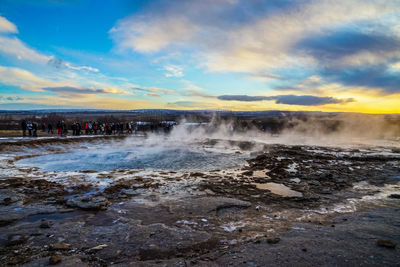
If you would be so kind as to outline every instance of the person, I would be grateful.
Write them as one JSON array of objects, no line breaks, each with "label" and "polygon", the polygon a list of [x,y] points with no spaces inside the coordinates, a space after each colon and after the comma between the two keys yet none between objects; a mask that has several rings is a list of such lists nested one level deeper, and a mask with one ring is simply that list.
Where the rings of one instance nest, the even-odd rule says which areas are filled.
[{"label": "person", "polygon": [[32,122],[28,121],[27,126],[29,136],[32,136]]},{"label": "person", "polygon": [[37,130],[38,128],[37,123],[34,122],[32,125],[32,133],[33,137],[37,137]]},{"label": "person", "polygon": [[97,135],[98,128],[98,124],[95,122],[94,122],[92,127],[93,127],[94,134]]},{"label": "person", "polygon": [[72,129],[72,135],[74,136],[78,135],[76,133],[76,122],[74,122],[71,127]]},{"label": "person", "polygon": [[76,135],[79,136],[81,132],[81,126],[79,122],[77,122],[76,125]]},{"label": "person", "polygon": [[47,127],[48,127],[48,133],[54,134],[53,133],[53,128],[51,123],[49,123]]},{"label": "person", "polygon": [[57,134],[61,136],[62,134],[61,128],[62,126],[61,121],[58,121],[57,126]]},{"label": "person", "polygon": [[45,132],[46,130],[46,123],[44,122],[42,122],[41,127],[42,132]]},{"label": "person", "polygon": [[61,136],[67,135],[68,131],[67,127],[64,121],[62,121],[61,126],[61,132],[62,132]]},{"label": "person", "polygon": [[26,135],[27,124],[25,120],[24,119],[21,123],[22,133],[23,137],[27,136]]}]

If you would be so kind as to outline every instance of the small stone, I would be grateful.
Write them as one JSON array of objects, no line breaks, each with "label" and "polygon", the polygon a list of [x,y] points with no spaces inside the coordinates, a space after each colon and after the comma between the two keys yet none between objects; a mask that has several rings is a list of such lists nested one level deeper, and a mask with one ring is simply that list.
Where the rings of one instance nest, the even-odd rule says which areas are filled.
[{"label": "small stone", "polygon": [[279,242],[280,242],[281,239],[277,237],[273,237],[271,238],[267,238],[267,242],[270,244],[275,244]]},{"label": "small stone", "polygon": [[96,246],[90,249],[90,250],[94,251],[98,251],[103,249],[109,246],[105,244],[101,244],[101,245]]},{"label": "small stone", "polygon": [[39,231],[35,233],[30,234],[32,235],[30,236],[38,236],[43,235],[43,232]]},{"label": "small stone", "polygon": [[307,252],[307,248],[302,248],[303,253],[304,252]]},{"label": "small stone", "polygon": [[64,243],[55,243],[54,245],[53,243],[52,249],[55,250],[69,250],[70,248],[70,244]]},{"label": "small stone", "polygon": [[51,227],[51,223],[48,221],[44,221],[40,224],[40,228],[47,229],[45,228],[50,228]]},{"label": "small stone", "polygon": [[377,245],[383,247],[389,248],[393,248],[393,249],[395,248],[397,244],[392,241],[388,240],[379,239],[378,241],[377,239]]},{"label": "small stone", "polygon": [[54,265],[60,263],[62,261],[61,257],[57,256],[58,255],[54,255],[49,258],[49,263],[50,265]]},{"label": "small stone", "polygon": [[400,194],[392,194],[388,196],[390,197],[388,198],[400,199]]}]

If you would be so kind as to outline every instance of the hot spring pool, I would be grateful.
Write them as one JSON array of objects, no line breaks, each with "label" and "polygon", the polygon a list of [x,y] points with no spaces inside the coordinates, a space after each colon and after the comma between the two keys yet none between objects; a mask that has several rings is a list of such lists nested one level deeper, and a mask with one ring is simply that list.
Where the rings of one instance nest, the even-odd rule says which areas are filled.
[{"label": "hot spring pool", "polygon": [[192,170],[205,171],[209,170],[231,168],[239,166],[244,163],[245,157],[242,155],[201,151],[183,147],[177,148],[139,147],[134,147],[120,148],[116,149],[99,147],[95,149],[82,149],[67,153],[45,155],[19,160],[16,164],[20,167],[38,167],[43,171],[76,171],[95,170],[102,171],[118,169],[143,169],[166,170]]}]

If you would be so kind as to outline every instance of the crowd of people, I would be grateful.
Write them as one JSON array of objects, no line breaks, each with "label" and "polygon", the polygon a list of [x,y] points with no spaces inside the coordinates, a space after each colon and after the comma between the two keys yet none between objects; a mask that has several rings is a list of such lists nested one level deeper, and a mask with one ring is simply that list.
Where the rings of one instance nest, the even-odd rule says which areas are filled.
[{"label": "crowd of people", "polygon": [[[147,122],[128,122],[124,123],[120,122],[102,122],[90,121],[81,123],[81,122],[76,121],[68,126],[65,121],[58,121],[55,125],[57,136],[67,136],[70,132],[73,136],[88,135],[107,135],[136,134],[139,130],[143,131],[147,130],[152,131],[158,131],[162,128],[163,132],[169,132],[175,124],[171,122],[166,123],[164,122],[155,124]],[[22,135],[24,136],[37,137],[38,124],[35,122],[23,120],[21,123]],[[49,122],[41,122],[41,129],[43,133],[47,132],[47,134],[54,134],[53,129],[53,125]]]}]

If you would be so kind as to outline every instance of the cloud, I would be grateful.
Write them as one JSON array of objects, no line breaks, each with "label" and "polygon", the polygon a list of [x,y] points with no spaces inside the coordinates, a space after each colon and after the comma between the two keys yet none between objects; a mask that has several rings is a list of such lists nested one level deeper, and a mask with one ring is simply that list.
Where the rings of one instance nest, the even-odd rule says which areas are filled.
[{"label": "cloud", "polygon": [[252,73],[291,66],[299,66],[312,63],[312,59],[293,50],[294,46],[300,41],[307,37],[317,35],[327,31],[340,28],[351,23],[366,21],[393,24],[390,20],[379,20],[382,16],[395,14],[399,4],[392,0],[383,1],[363,0],[355,0],[346,2],[326,0],[288,1],[233,1],[186,1],[162,2],[153,9],[149,10],[143,14],[122,19],[117,24],[110,32],[112,37],[119,47],[130,48],[135,51],[143,53],[152,52],[157,52],[168,49],[168,52],[175,49],[186,48],[193,52],[195,58],[210,71],[219,72],[248,72]]},{"label": "cloud", "polygon": [[172,95],[176,94],[174,90],[161,88],[153,87],[148,87],[150,88],[144,87],[132,87],[132,90],[142,92],[148,93],[146,95],[154,97],[162,97],[161,93],[164,95]]},{"label": "cloud", "polygon": [[239,101],[248,102],[270,100],[274,100],[276,104],[298,105],[307,106],[316,106],[330,104],[339,104],[353,102],[356,100],[352,99],[338,99],[331,97],[321,97],[309,95],[289,95],[267,96],[259,96],[237,95],[223,95],[216,97],[220,100],[229,101]]},{"label": "cloud", "polygon": [[355,100],[351,98],[345,99],[338,99],[331,97],[321,97],[309,95],[303,95],[299,96],[295,95],[282,95],[278,96],[275,96],[270,98],[275,100],[277,104],[297,105],[310,106],[316,106],[328,104],[341,104],[345,103],[354,102]]},{"label": "cloud", "polygon": [[4,96],[0,96],[0,101],[8,101],[6,102],[10,101],[14,102],[16,101],[20,101],[24,100],[24,98],[17,96],[7,96],[9,97]]},{"label": "cloud", "polygon": [[16,25],[11,22],[4,17],[0,16],[0,33],[18,33],[18,29],[17,29]]},{"label": "cloud", "polygon": [[17,38],[15,37],[4,36],[0,36],[0,53],[11,55],[15,57],[19,60],[24,60],[38,63],[42,64],[46,64],[52,57],[44,55],[27,46]]},{"label": "cloud", "polygon": [[328,68],[321,70],[322,74],[333,81],[337,81],[345,85],[354,86],[361,86],[375,90],[379,90],[381,92],[385,94],[393,94],[400,93],[400,73],[391,71],[388,66],[384,64],[374,65],[371,66],[367,65],[363,67],[356,67],[341,69]]},{"label": "cloud", "polygon": [[283,77],[282,76],[270,73],[251,73],[248,75],[254,78],[257,78],[265,80],[266,79],[273,79],[279,80],[283,80],[287,79]]},{"label": "cloud", "polygon": [[0,66],[0,82],[6,85],[20,87],[21,89],[33,91],[43,91],[43,87],[71,86],[74,86],[74,84],[70,82],[66,82],[64,83],[56,81],[47,80],[37,76],[30,72],[20,68],[8,67]]},{"label": "cloud", "polygon": [[[68,62],[66,62],[59,58],[55,58],[54,56],[49,56],[41,53],[30,47],[24,43],[18,38],[14,36],[0,35],[0,53],[13,56],[19,60],[23,60],[33,62],[40,64],[47,64],[54,67],[59,68],[65,68],[78,71],[83,70],[95,72],[100,71],[96,68],[85,66],[75,66]],[[0,33],[18,33],[16,26],[10,22],[5,18],[0,16]]]},{"label": "cloud", "polygon": [[42,88],[43,90],[48,91],[59,93],[67,93],[86,94],[105,94],[110,93],[110,92],[104,89],[81,88],[66,86],[63,86],[59,87],[46,87]]},{"label": "cloud", "polygon": [[149,96],[161,98],[162,96],[161,95],[154,92],[149,92],[147,95]]},{"label": "cloud", "polygon": [[192,92],[188,92],[183,94],[184,96],[195,97],[200,97],[204,98],[213,99],[218,98],[215,96],[203,93],[200,93],[196,91],[190,91]]},{"label": "cloud", "polygon": [[63,80],[52,80],[43,78],[36,75],[26,70],[18,68],[0,66],[0,83],[11,86],[15,86],[25,90],[36,91],[41,92],[46,91],[50,91],[58,93],[85,94],[93,93],[97,93],[112,94],[129,94],[130,92],[121,88],[104,83],[92,81],[90,85],[95,87],[99,87],[103,89],[91,89],[88,87],[83,86],[78,83],[73,81]]},{"label": "cloud", "polygon": [[196,85],[190,81],[184,80],[182,82],[185,86],[184,90],[195,91],[199,91],[204,89],[202,88],[201,87]]},{"label": "cloud", "polygon": [[313,57],[320,65],[332,67],[357,66],[361,66],[367,64],[372,65],[380,64],[389,61],[400,59],[400,37],[392,33],[384,32],[364,32],[344,30],[332,32],[328,34],[316,35],[301,40],[294,48]]},{"label": "cloud", "polygon": [[135,16],[119,21],[110,31],[112,37],[117,41],[119,46],[123,48],[129,48],[141,52],[156,52],[174,42],[184,41],[189,40],[196,28],[196,26],[190,23],[189,19],[184,16],[178,16],[158,17],[154,17],[149,20],[147,16]]},{"label": "cloud", "polygon": [[91,67],[87,66],[73,66],[71,63],[67,62],[60,58],[51,57],[48,61],[47,64],[56,68],[61,69],[65,68],[73,70],[85,70],[93,72],[98,72],[100,71],[96,68]]},{"label": "cloud", "polygon": [[239,95],[223,95],[216,97],[220,100],[229,101],[243,101],[248,102],[255,101],[270,100],[270,98],[269,97],[261,96],[257,96]]},{"label": "cloud", "polygon": [[169,72],[164,75],[167,77],[182,77],[184,76],[183,72],[183,68],[179,66],[173,65],[168,65],[163,68]]}]

